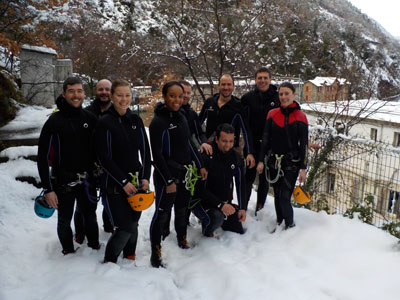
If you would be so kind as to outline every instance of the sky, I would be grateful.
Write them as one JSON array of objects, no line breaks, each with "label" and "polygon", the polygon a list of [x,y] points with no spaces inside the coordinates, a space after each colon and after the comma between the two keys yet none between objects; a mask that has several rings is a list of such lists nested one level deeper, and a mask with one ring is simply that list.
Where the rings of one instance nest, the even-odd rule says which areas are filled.
[{"label": "sky", "polygon": [[400,37],[400,22],[399,18],[400,10],[400,0],[382,0],[378,1],[374,0],[349,0],[352,4],[361,10],[361,11],[377,21],[381,25],[390,33],[395,37]]},{"label": "sky", "polygon": [[[167,268],[153,269],[149,264],[150,251],[149,228],[154,210],[154,206],[143,212],[140,220],[136,263],[120,258],[117,264],[103,264],[105,245],[110,235],[100,229],[101,250],[95,251],[84,244],[73,254],[63,256],[56,232],[57,213],[47,220],[35,216],[33,209],[34,199],[41,191],[29,183],[14,180],[18,176],[31,176],[38,178],[36,163],[22,157],[37,153],[37,146],[7,147],[0,155],[10,157],[9,161],[0,164],[0,290],[0,300],[129,300],[133,299],[150,300],[224,300],[261,299],[331,300],[335,299],[372,300],[380,299],[391,300],[400,300],[400,291],[398,283],[398,269],[400,265],[400,246],[398,240],[384,231],[355,219],[297,208],[294,211],[296,226],[288,231],[279,226],[275,233],[271,233],[276,221],[272,198],[268,197],[266,207],[254,216],[256,193],[252,194],[249,206],[244,235],[217,230],[215,238],[204,238],[201,233],[201,226],[192,215],[187,240],[192,249],[185,250],[178,248],[173,227],[170,235],[162,244],[163,261]],[[18,112],[18,118],[11,122],[14,129],[31,128],[31,121],[52,111],[47,109],[27,107]],[[98,205],[97,214],[101,229],[102,206]],[[26,124],[17,120],[27,120]]]}]

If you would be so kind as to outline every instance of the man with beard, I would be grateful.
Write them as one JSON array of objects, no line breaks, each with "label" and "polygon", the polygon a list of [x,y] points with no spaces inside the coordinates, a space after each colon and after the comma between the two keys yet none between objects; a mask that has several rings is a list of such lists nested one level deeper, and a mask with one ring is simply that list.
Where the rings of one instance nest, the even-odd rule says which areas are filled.
[{"label": "man with beard", "polygon": [[[85,220],[85,228],[89,247],[96,250],[100,249],[98,228],[96,214],[97,203],[89,200],[84,182],[93,171],[95,158],[91,139],[96,123],[96,117],[91,113],[81,108],[85,95],[81,80],[75,77],[69,77],[64,81],[62,95],[55,101],[59,110],[51,115],[42,128],[39,140],[38,153],[38,169],[46,201],[50,207],[56,208],[58,212],[57,231],[64,255],[75,252],[71,224],[75,201]],[[51,157],[51,149],[53,149],[53,157]]]},{"label": "man with beard", "polygon": [[229,74],[225,74],[220,77],[218,86],[220,92],[207,99],[203,106],[199,116],[200,125],[206,120],[206,137],[211,142],[214,138],[218,125],[225,123],[232,125],[235,129],[235,146],[237,150],[239,146],[240,131],[242,132],[246,157],[246,164],[249,168],[253,168],[255,166],[255,162],[253,154],[253,150],[252,137],[249,131],[248,120],[243,107],[239,99],[232,95],[235,87],[233,77]]},{"label": "man with beard", "polygon": [[[95,98],[89,106],[85,107],[85,109],[93,113],[98,118],[104,114],[107,109],[111,106],[111,87],[112,83],[107,79],[102,79],[96,84],[95,93]],[[85,238],[85,225],[83,216],[78,206],[75,211],[74,219],[75,229],[75,242],[82,244]],[[103,227],[105,232],[112,233],[114,229],[112,224],[107,213],[106,209],[104,207],[102,215],[103,223]],[[95,198],[98,195],[94,195]]]}]

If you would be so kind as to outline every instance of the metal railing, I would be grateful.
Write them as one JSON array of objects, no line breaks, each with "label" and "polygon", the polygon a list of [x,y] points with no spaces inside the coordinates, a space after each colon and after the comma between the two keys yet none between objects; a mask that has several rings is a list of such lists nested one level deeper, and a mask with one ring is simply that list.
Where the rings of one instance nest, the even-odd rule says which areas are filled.
[{"label": "metal railing", "polygon": [[311,130],[310,141],[320,145],[321,149],[309,154],[308,177],[305,185],[311,193],[313,201],[307,207],[313,210],[325,210],[331,214],[342,214],[346,215],[368,209],[369,216],[367,223],[380,227],[400,223],[400,148],[390,145],[365,139],[351,139],[344,136],[330,134],[325,130]]}]

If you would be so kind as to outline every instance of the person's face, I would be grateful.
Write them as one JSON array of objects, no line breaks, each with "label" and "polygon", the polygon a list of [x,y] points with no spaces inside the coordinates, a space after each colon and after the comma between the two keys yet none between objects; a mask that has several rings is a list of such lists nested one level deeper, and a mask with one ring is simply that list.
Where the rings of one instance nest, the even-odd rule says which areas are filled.
[{"label": "person's face", "polygon": [[131,103],[131,90],[129,86],[118,86],[114,91],[114,92],[111,97],[115,108],[120,115],[124,115],[126,111],[129,107]]},{"label": "person's face", "polygon": [[190,86],[184,85],[183,86],[184,89],[183,94],[183,104],[185,105],[189,103],[191,95],[192,89]]},{"label": "person's face", "polygon": [[222,76],[219,83],[219,90],[221,95],[226,98],[230,97],[232,95],[234,88],[234,84],[232,78],[229,76]]},{"label": "person's face", "polygon": [[265,72],[261,72],[257,73],[255,80],[256,85],[259,91],[263,92],[267,91],[270,85],[271,81],[271,79],[269,73]]},{"label": "person's face", "polygon": [[72,85],[67,85],[67,87],[66,91],[63,91],[62,95],[66,100],[68,104],[76,108],[80,107],[82,105],[85,95],[82,85],[83,84],[76,84]]},{"label": "person's face", "polygon": [[221,131],[219,137],[216,137],[216,143],[218,147],[218,148],[222,153],[226,153],[232,149],[234,145],[234,133],[227,133],[223,131]]},{"label": "person's face", "polygon": [[279,97],[282,107],[286,108],[294,102],[295,95],[296,95],[290,88],[286,87],[283,87],[279,88]]},{"label": "person's face", "polygon": [[183,102],[183,92],[180,86],[176,85],[174,85],[169,87],[165,96],[163,96],[167,109],[171,111],[178,111],[180,108]]},{"label": "person's face", "polygon": [[100,80],[97,84],[95,94],[96,92],[96,97],[102,102],[109,102],[111,98],[111,82],[108,80]]}]

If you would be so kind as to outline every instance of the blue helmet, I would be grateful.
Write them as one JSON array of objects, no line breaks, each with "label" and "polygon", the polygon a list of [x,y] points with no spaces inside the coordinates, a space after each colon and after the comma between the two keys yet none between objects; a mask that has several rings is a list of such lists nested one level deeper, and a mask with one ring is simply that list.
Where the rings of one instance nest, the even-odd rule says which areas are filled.
[{"label": "blue helmet", "polygon": [[34,210],[37,216],[41,217],[42,218],[50,218],[53,214],[55,210],[55,208],[50,207],[45,200],[43,192],[40,195],[35,198]]}]

